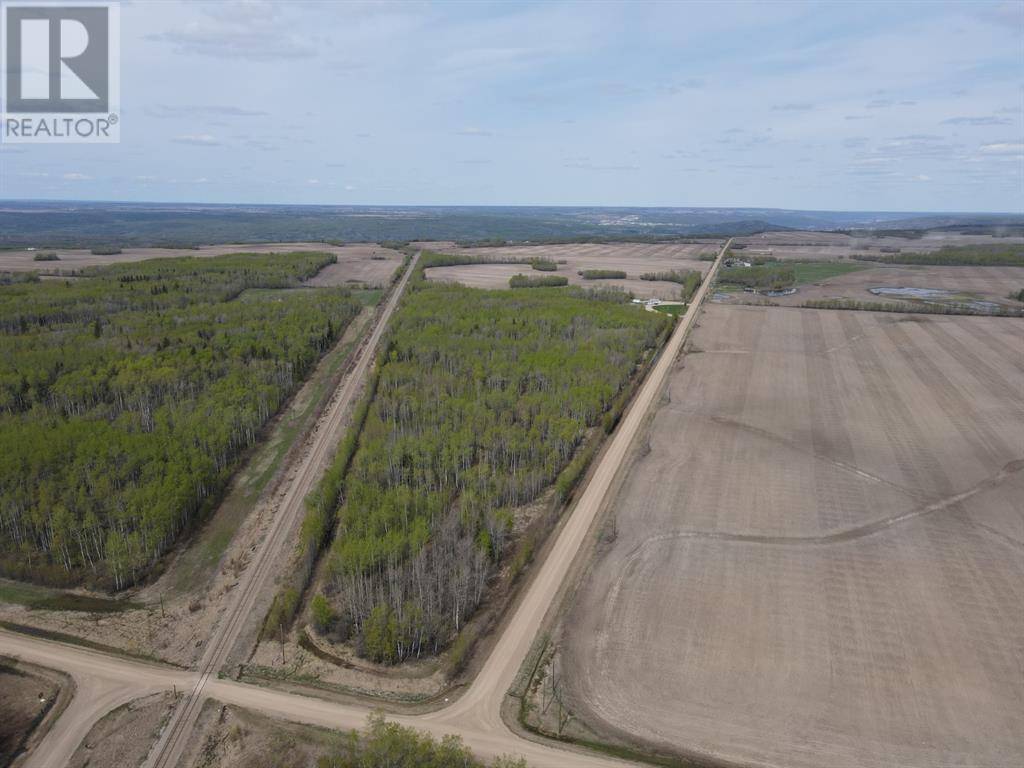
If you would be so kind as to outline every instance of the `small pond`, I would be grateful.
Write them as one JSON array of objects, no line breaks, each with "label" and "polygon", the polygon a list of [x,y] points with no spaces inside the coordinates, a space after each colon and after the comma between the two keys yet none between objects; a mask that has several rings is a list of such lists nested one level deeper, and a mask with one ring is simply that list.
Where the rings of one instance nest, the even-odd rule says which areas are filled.
[{"label": "small pond", "polygon": [[994,302],[970,298],[962,299],[963,294],[946,289],[923,288],[903,286],[899,287],[878,287],[868,288],[869,292],[875,295],[906,299],[918,300],[927,303],[949,306],[963,306],[979,312],[994,312],[1000,310],[1000,305]]}]

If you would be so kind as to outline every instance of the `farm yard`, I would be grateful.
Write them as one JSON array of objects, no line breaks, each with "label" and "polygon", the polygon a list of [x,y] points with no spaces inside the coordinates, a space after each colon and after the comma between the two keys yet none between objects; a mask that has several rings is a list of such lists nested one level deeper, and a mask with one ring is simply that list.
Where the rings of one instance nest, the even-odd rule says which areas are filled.
[{"label": "farm yard", "polygon": [[[507,288],[511,277],[517,274],[527,274],[531,271],[530,260],[549,260],[557,263],[558,271],[542,273],[546,275],[559,275],[568,278],[570,285],[583,285],[593,287],[616,287],[630,292],[640,298],[678,299],[681,287],[674,282],[641,280],[641,274],[687,270],[707,272],[711,262],[700,260],[701,256],[713,255],[721,244],[709,241],[705,243],[627,244],[572,244],[516,246],[485,248],[446,248],[443,252],[463,256],[470,255],[493,261],[509,260],[524,263],[496,263],[435,267],[426,271],[428,280],[457,282],[474,288]],[[578,272],[593,269],[625,271],[627,279],[586,280]]]},{"label": "farm yard", "polygon": [[1019,673],[1024,663],[1024,522],[1019,501],[1024,490],[1024,345],[1020,320],[710,305],[667,386],[666,396],[652,417],[648,443],[640,447],[611,505],[596,557],[563,618],[559,665],[570,708],[598,736],[682,754],[752,765],[867,768],[889,766],[1006,766],[1019,763],[1024,750],[1024,694]]}]

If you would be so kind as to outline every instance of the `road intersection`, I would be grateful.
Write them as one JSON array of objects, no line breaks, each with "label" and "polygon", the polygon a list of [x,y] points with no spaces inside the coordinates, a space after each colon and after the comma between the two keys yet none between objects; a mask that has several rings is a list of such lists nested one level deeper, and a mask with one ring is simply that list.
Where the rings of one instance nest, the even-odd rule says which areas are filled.
[{"label": "road intersection", "polygon": [[[238,589],[231,605],[216,627],[197,671],[134,660],[81,647],[0,630],[0,653],[71,674],[77,686],[73,701],[29,756],[24,768],[63,768],[96,721],[113,709],[133,699],[160,691],[175,689],[184,693],[146,763],[154,768],[174,768],[193,737],[193,728],[206,698],[251,709],[292,721],[345,730],[363,727],[372,706],[343,703],[218,678],[251,610],[255,596],[270,585],[271,564],[280,550],[291,515],[295,515],[318,473],[319,458],[306,460],[300,468],[268,534]],[[487,759],[503,754],[522,755],[533,768],[613,768],[627,763],[590,752],[578,751],[529,740],[511,730],[502,717],[502,704],[559,593],[645,417],[658,396],[696,318],[730,242],[726,242],[613,435],[547,555],[508,618],[494,647],[468,689],[452,705],[420,715],[389,715],[390,720],[438,735],[457,733],[474,752]],[[371,362],[375,348],[413,270],[415,259],[394,291],[342,391],[326,417],[339,419],[355,398],[356,385]],[[326,444],[330,429],[320,431],[311,454],[332,448]]]}]

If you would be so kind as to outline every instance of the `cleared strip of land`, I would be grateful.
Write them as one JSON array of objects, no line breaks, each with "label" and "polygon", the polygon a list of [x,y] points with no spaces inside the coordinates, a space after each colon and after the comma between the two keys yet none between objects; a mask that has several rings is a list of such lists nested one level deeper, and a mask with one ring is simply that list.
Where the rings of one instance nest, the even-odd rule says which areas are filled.
[{"label": "cleared strip of land", "polygon": [[597,731],[687,754],[755,765],[865,768],[889,766],[1008,766],[1024,762],[1024,611],[1024,521],[1019,500],[1024,489],[1024,326],[1020,320],[710,306],[651,426],[650,451],[638,456],[613,506],[616,536],[583,585],[566,623],[563,675],[577,712]]},{"label": "cleared strip of land", "polygon": [[[163,258],[194,257],[203,258],[238,253],[281,253],[299,251],[329,252],[337,257],[337,263],[326,268],[309,281],[310,285],[321,287],[357,283],[385,285],[403,259],[402,253],[371,243],[360,243],[342,246],[311,242],[299,243],[269,243],[212,245],[193,248],[126,248],[117,253],[93,253],[87,249],[48,249],[0,251],[0,272],[7,271],[19,272],[34,271],[56,274],[68,274],[85,268]],[[38,255],[47,253],[55,253],[57,260],[35,260]]]},{"label": "cleared strip of land", "polygon": [[339,390],[337,397],[326,412],[308,453],[292,477],[266,538],[256,550],[251,566],[244,572],[231,602],[211,636],[199,666],[200,676],[176,708],[164,732],[147,761],[147,765],[156,768],[175,766],[184,751],[206,695],[203,689],[225,663],[247,628],[252,629],[260,614],[254,612],[255,603],[269,588],[274,565],[288,544],[287,532],[300,520],[305,496],[311,491],[339,440],[344,416],[351,407],[372,361],[377,345],[407,283],[417,258],[417,254],[396,286],[359,356],[351,374]]}]

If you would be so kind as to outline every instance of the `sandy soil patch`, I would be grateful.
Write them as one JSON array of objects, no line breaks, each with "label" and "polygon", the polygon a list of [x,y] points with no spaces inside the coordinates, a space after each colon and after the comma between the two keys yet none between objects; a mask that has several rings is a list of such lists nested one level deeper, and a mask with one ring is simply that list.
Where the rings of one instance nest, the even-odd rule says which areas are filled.
[{"label": "sandy soil patch", "polygon": [[0,765],[13,766],[21,764],[34,746],[43,736],[69,702],[74,693],[74,687],[69,678],[57,672],[0,656]]},{"label": "sandy soil patch", "polygon": [[314,766],[317,758],[345,738],[342,733],[314,727],[295,724],[265,716],[253,711],[208,700],[202,711],[193,741],[194,746],[184,756],[181,765],[187,768],[261,768],[273,766]]},{"label": "sandy soil patch", "polygon": [[1024,761],[1024,519],[1019,502],[1024,476],[1024,337],[1020,320],[710,306],[651,426],[650,451],[641,453],[613,504],[614,537],[585,580],[564,623],[563,678],[574,708],[589,725],[612,737],[753,765],[858,768],[1019,765]]},{"label": "sandy soil patch", "polygon": [[357,244],[340,246],[308,242],[302,243],[244,244],[229,244],[199,247],[194,249],[152,248],[125,248],[121,254],[95,255],[86,249],[39,249],[58,253],[59,261],[34,261],[33,257],[40,251],[0,251],[0,271],[39,271],[45,273],[73,272],[88,267],[133,262],[156,258],[193,257],[208,257],[237,253],[267,253],[301,251],[312,251],[332,253],[338,257],[338,263],[321,271],[309,284],[319,286],[342,285],[355,281],[385,286],[403,258],[401,253],[372,244]]},{"label": "sandy soil patch", "polygon": [[132,768],[142,765],[170,715],[175,696],[170,692],[163,692],[129,702],[107,714],[94,726],[73,755],[67,768],[89,768],[93,766],[117,766],[121,768]]}]

